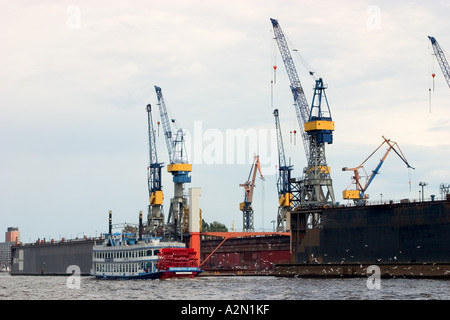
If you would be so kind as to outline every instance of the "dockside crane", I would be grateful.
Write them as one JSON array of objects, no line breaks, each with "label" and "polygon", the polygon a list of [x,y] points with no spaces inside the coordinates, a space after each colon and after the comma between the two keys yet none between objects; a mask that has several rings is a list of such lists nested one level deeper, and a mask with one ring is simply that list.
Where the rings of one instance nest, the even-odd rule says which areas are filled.
[{"label": "dockside crane", "polygon": [[302,135],[307,162],[307,166],[304,170],[302,179],[299,181],[295,179],[293,189],[296,194],[294,198],[295,205],[302,207],[314,207],[329,204],[333,204],[335,200],[330,170],[327,164],[325,152],[325,145],[333,142],[334,121],[333,123],[325,91],[326,87],[323,82],[322,78],[315,80],[313,101],[310,109],[296,70],[285,36],[279,25],[277,20],[271,19],[274,33],[290,82],[290,88],[293,95],[298,124]]},{"label": "dockside crane", "polygon": [[164,198],[162,188],[161,177],[162,179],[161,172],[163,167],[163,163],[158,162],[156,145],[155,132],[153,125],[152,112],[152,108],[150,104],[146,106],[148,117],[149,156],[149,164],[147,172],[148,182],[149,199],[147,231],[154,235],[162,235],[164,227],[163,200]]},{"label": "dockside crane", "polygon": [[184,133],[182,128],[178,129],[176,133],[175,139],[173,139],[173,135],[164,98],[160,87],[155,86],[163,129],[169,156],[170,163],[167,167],[167,171],[171,173],[173,177],[174,189],[174,195],[171,200],[167,223],[168,228],[174,239],[178,239],[183,231],[181,228],[188,215],[187,199],[184,195],[184,184],[191,182],[190,172],[192,172],[192,164],[188,164],[187,153],[185,148]]},{"label": "dockside crane", "polygon": [[276,131],[277,136],[278,156],[278,174],[277,184],[279,203],[277,218],[277,231],[286,231],[286,215],[292,207],[292,202],[293,198],[290,181],[291,177],[291,171],[293,170],[293,166],[287,165],[285,155],[283,142],[281,128],[279,118],[279,112],[276,108],[273,113],[274,114]]},{"label": "dockside crane", "polygon": [[[389,153],[393,150],[402,160],[407,166],[409,168],[414,170],[414,168],[410,165],[401,151],[397,143],[383,136],[384,141],[370,154],[368,158],[361,163],[358,167],[354,168],[348,168],[346,167],[342,168],[342,171],[353,171],[354,175],[352,178],[352,182],[343,193],[343,198],[347,200],[353,200],[356,205],[365,205],[369,197],[369,195],[365,193],[377,174],[378,174],[381,167],[385,161]],[[385,144],[389,145],[386,152],[375,169],[374,169],[370,175],[367,174],[364,168],[364,164]],[[366,181],[364,185],[360,178],[364,177],[360,174],[359,170],[363,170]],[[355,185],[355,190],[348,190],[353,185]]]},{"label": "dockside crane", "polygon": [[259,171],[261,180],[264,180],[261,170],[260,162],[259,159],[259,155],[254,155],[254,161],[251,168],[248,179],[245,183],[238,185],[244,188],[244,202],[240,203],[240,209],[243,213],[243,232],[254,232],[254,211],[252,207],[253,195],[255,185],[256,175],[257,171]]},{"label": "dockside crane", "polygon": [[446,57],[445,56],[443,51],[436,39],[434,37],[428,36],[428,37],[431,42],[436,58],[438,62],[449,87],[450,87],[450,67]]}]

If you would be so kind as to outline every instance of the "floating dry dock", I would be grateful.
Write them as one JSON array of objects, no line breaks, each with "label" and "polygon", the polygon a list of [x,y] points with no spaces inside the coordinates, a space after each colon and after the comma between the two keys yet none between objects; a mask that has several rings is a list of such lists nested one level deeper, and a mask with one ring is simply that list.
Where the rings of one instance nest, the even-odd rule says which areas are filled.
[{"label": "floating dry dock", "polygon": [[289,263],[274,265],[275,274],[282,276],[367,276],[367,266],[378,266],[382,276],[425,277],[450,277],[450,195],[445,201],[411,202],[405,200],[399,203],[391,203],[380,205],[354,206],[342,206],[294,210],[290,215],[291,237],[291,259]]}]

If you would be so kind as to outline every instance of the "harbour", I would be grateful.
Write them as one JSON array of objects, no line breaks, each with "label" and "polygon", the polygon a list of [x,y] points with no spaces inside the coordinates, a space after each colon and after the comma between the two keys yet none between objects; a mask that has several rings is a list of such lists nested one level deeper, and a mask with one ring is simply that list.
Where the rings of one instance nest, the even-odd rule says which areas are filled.
[{"label": "harbour", "polygon": [[[440,46],[450,42],[439,30],[447,30],[445,23],[413,28],[406,34],[393,36],[391,22],[384,17],[404,8],[383,6],[383,28],[354,25],[331,35],[346,23],[361,23],[354,14],[364,12],[362,5],[348,4],[345,19],[315,21],[295,18],[287,14],[313,7],[312,16],[324,12],[314,4],[293,3],[285,10],[254,5],[254,17],[227,16],[219,23],[182,14],[183,19],[168,19],[179,7],[157,10],[153,4],[138,4],[143,10],[110,6],[107,11],[95,4],[69,6],[74,15],[64,31],[55,26],[46,30],[55,44],[40,52],[24,43],[4,59],[12,62],[5,94],[8,107],[4,122],[7,151],[14,151],[6,158],[7,178],[2,195],[2,228],[7,226],[4,242],[0,244],[0,300],[147,300],[151,310],[163,306],[168,315],[217,317],[223,315],[281,316],[276,301],[319,300],[450,300],[450,188],[448,170],[440,163],[449,157],[447,100],[450,72],[446,53]],[[428,45],[429,66],[425,104],[418,69],[427,54]],[[5,9],[13,14],[28,12],[23,17],[39,16],[39,9],[12,4]],[[20,23],[10,21],[20,34],[5,41],[13,48],[29,36]],[[81,48],[91,48],[94,42],[99,48],[76,56]],[[37,70],[17,68],[23,63],[36,64]],[[442,15],[441,7],[430,9],[432,18]],[[303,45],[295,47],[285,31]],[[35,90],[44,94],[26,102]],[[217,37],[220,47],[208,52]],[[161,33],[171,22],[178,27]],[[147,17],[165,11],[165,18]],[[33,158],[33,170],[24,170]],[[311,67],[305,60],[314,61],[318,68]],[[56,54],[49,62],[47,50]],[[271,42],[271,51],[260,45]],[[21,122],[24,113],[32,120]],[[390,68],[374,67],[386,63]]]}]

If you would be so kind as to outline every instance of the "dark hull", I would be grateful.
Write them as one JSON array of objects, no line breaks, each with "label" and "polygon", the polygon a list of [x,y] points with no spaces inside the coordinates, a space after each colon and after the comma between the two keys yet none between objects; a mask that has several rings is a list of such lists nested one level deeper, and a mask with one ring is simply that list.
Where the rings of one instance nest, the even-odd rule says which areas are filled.
[{"label": "dark hull", "polygon": [[[292,238],[294,253],[294,259],[296,263],[352,263],[450,263],[450,201],[434,201],[436,202],[406,203],[357,207],[342,207],[313,210],[298,210],[291,214]],[[317,228],[305,228],[305,216],[311,213],[321,216],[321,225]]]},{"label": "dark hull", "polygon": [[276,265],[276,272],[281,275],[312,276],[350,276],[367,275],[366,270],[368,266],[379,266],[383,276],[440,277],[450,277],[450,201],[441,201],[391,204],[356,207],[336,207],[296,210],[291,213],[291,236],[292,254],[290,263]]}]

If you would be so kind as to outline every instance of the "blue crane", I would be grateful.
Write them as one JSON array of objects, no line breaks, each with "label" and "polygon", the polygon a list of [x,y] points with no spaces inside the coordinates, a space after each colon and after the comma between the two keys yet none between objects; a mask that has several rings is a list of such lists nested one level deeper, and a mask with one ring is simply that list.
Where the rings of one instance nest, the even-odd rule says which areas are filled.
[{"label": "blue crane", "polygon": [[[353,171],[354,175],[352,178],[353,180],[349,187],[343,191],[343,198],[349,200],[353,200],[356,205],[364,205],[369,197],[365,192],[373,181],[376,175],[378,174],[381,167],[384,163],[387,157],[392,149],[402,160],[406,164],[408,168],[413,169],[409,164],[405,157],[401,151],[397,143],[383,136],[384,141],[370,154],[368,158],[361,163],[362,164],[355,168],[348,168],[346,167],[342,168],[342,171]],[[375,169],[374,169],[370,175],[365,174],[366,179],[366,183],[363,185],[361,181],[361,176],[358,170],[363,170],[365,173],[364,165],[385,143],[389,146],[386,152]],[[356,187],[355,190],[348,190],[353,183]],[[395,149],[396,145],[398,150]]]},{"label": "blue crane", "polygon": [[174,196],[171,201],[168,218],[168,226],[175,239],[177,239],[179,235],[178,230],[180,230],[182,225],[182,221],[187,221],[188,212],[187,199],[184,195],[184,184],[192,182],[189,174],[192,170],[192,164],[188,163],[184,140],[184,133],[182,128],[178,129],[175,139],[173,139],[173,135],[164,98],[160,87],[155,86],[163,129],[169,156],[170,163],[167,167],[167,171],[171,173],[173,177],[174,189]]},{"label": "blue crane", "polygon": [[450,87],[450,67],[442,49],[437,41],[434,37],[428,36],[429,40],[430,40],[437,60],[449,87]]},{"label": "blue crane", "polygon": [[295,193],[300,195],[294,197],[294,202],[299,201],[298,205],[303,206],[319,206],[327,204],[333,204],[335,200],[330,171],[326,161],[325,150],[325,145],[333,143],[332,134],[334,130],[334,125],[325,92],[326,87],[323,83],[322,77],[315,81],[314,95],[312,104],[310,109],[305,94],[300,82],[285,36],[281,29],[277,20],[271,19],[274,33],[290,82],[290,88],[293,95],[298,124],[302,135],[307,162],[307,166],[304,170],[304,175],[300,181],[296,180]]},{"label": "blue crane", "polygon": [[162,178],[161,174],[163,163],[158,162],[156,145],[155,132],[153,125],[152,112],[151,104],[147,104],[148,124],[149,148],[149,164],[147,172],[149,197],[148,218],[148,227],[150,232],[156,235],[161,233],[163,229],[164,217],[162,207],[164,195],[163,197],[161,178]]},{"label": "blue crane", "polygon": [[279,206],[277,218],[277,231],[285,231],[286,213],[291,209],[292,205],[293,195],[292,195],[290,179],[291,179],[291,171],[293,170],[293,166],[287,165],[285,155],[283,142],[280,123],[279,118],[279,112],[276,108],[273,113],[274,114],[276,131],[277,136],[278,156],[278,169],[279,173],[277,181],[277,185],[279,201]]}]

